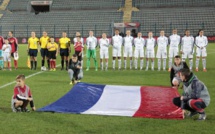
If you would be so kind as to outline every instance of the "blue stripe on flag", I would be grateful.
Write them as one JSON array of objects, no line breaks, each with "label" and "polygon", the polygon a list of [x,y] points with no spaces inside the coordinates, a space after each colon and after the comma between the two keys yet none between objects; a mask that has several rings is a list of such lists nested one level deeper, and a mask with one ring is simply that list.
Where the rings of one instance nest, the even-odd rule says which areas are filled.
[{"label": "blue stripe on flag", "polygon": [[65,95],[61,98],[55,102],[38,110],[38,111],[55,112],[73,113],[77,113],[77,114],[85,111],[92,107],[93,105],[97,103],[97,102],[100,98],[103,92],[105,85],[98,85],[82,83],[78,83]]}]

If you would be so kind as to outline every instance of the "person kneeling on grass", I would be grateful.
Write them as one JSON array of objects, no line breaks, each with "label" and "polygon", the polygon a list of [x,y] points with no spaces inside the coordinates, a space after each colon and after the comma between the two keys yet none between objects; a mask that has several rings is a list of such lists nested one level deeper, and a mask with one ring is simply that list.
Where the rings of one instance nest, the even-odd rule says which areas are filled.
[{"label": "person kneeling on grass", "polygon": [[182,69],[180,72],[180,77],[183,82],[183,88],[184,92],[182,95],[182,96],[174,98],[173,101],[174,105],[175,105],[182,108],[184,113],[184,109],[185,110],[191,111],[190,112],[187,117],[191,117],[199,113],[199,117],[198,120],[205,120],[206,118],[205,110],[204,109],[209,105],[210,101],[210,96],[207,88],[204,83],[199,80],[189,69]]},{"label": "person kneeling on grass", "polygon": [[83,73],[81,63],[82,62],[78,61],[78,56],[75,54],[74,53],[69,61],[68,69],[68,73],[71,81],[70,84],[77,84],[75,83],[79,82],[79,80],[83,78]]},{"label": "person kneeling on grass", "polygon": [[178,55],[177,54],[174,58],[174,64],[172,66],[170,76],[170,81],[172,85],[174,88],[178,88],[181,82],[180,76],[179,75],[179,71],[184,68],[189,69],[189,68],[186,63],[187,62],[182,61],[180,56]]},{"label": "person kneeling on grass", "polygon": [[33,99],[30,89],[25,83],[25,75],[21,74],[16,77],[16,83],[17,83],[14,89],[14,94],[12,98],[12,104],[11,104],[13,112],[28,112],[30,111],[26,108],[29,102],[30,102],[30,105],[33,111],[37,110],[36,109],[34,105]]}]

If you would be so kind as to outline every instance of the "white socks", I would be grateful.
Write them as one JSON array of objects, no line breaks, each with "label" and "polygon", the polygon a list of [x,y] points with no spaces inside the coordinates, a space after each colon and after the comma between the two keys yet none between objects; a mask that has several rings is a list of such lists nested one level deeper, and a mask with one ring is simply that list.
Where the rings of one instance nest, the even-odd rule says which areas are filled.
[{"label": "white socks", "polygon": [[113,69],[115,69],[115,60],[113,60],[112,63]]}]

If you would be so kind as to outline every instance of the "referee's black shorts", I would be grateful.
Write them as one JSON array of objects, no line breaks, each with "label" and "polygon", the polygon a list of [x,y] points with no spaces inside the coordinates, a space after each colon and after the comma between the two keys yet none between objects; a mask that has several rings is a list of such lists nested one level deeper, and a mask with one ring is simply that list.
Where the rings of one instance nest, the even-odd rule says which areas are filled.
[{"label": "referee's black shorts", "polygon": [[49,57],[48,55],[49,59],[56,59],[56,51],[48,51]]},{"label": "referee's black shorts", "polygon": [[29,56],[36,57],[37,57],[38,50],[36,49],[29,49]]},{"label": "referee's black shorts", "polygon": [[60,48],[60,56],[67,56],[68,58],[69,54],[69,49],[68,48],[64,49]]},{"label": "referee's black shorts", "polygon": [[42,48],[40,49],[41,57],[48,57],[48,49],[46,48]]}]

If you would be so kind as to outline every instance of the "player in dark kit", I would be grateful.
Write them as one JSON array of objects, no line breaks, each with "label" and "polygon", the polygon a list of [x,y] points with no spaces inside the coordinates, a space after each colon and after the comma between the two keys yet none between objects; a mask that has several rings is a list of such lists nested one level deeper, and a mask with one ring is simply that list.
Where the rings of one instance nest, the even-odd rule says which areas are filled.
[{"label": "player in dark kit", "polygon": [[48,37],[46,30],[45,32],[44,30],[43,35],[40,39],[40,49],[41,47],[40,51],[42,59],[41,64],[41,69],[42,71],[47,69],[46,68],[44,65],[45,65],[45,58],[47,61],[48,69],[50,69],[50,64],[49,59],[48,55],[49,57],[48,52],[47,45],[49,42],[49,35]]},{"label": "player in dark kit", "polygon": [[68,73],[71,81],[70,84],[76,84],[79,80],[83,78],[83,73],[81,63],[82,62],[78,61],[78,56],[75,54],[74,53],[69,61],[68,69]]},{"label": "player in dark kit", "polygon": [[69,53],[71,52],[70,47],[70,38],[67,37],[67,33],[66,32],[62,32],[62,38],[59,39],[59,47],[60,51],[58,52],[60,52],[61,60],[61,68],[62,66],[61,70],[64,70],[64,60],[66,64],[66,70],[68,70],[67,66],[68,68],[68,63]]},{"label": "player in dark kit", "polygon": [[37,66],[37,56],[39,44],[39,40],[36,36],[36,33],[35,32],[31,32],[31,36],[28,40],[28,46],[27,51],[30,56],[31,62],[31,70],[34,70],[32,69],[36,70]]},{"label": "player in dark kit", "polygon": [[[8,40],[11,45],[12,50],[11,57],[15,58],[14,57],[14,56],[17,52],[18,54],[18,41],[14,36],[13,38],[13,33],[14,32],[10,31],[9,30],[8,35],[9,36]],[[14,58],[14,66],[16,70],[18,67],[18,60],[15,60]]]},{"label": "player in dark kit", "polygon": [[177,87],[179,86],[181,81],[179,73],[180,70],[184,68],[186,69],[190,69],[189,68],[186,63],[187,62],[184,62],[182,61],[180,56],[178,55],[177,54],[174,58],[174,64],[172,66],[170,74],[170,79],[171,85],[175,87],[175,88],[179,88]]}]

